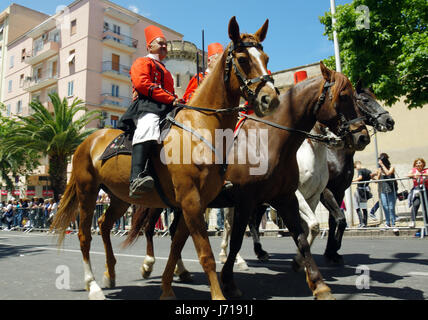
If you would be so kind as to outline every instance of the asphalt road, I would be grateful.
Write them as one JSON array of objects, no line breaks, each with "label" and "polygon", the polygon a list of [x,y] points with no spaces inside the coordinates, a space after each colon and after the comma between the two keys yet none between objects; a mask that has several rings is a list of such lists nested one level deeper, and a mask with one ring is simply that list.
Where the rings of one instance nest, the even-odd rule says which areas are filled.
[{"label": "asphalt road", "polygon": [[[337,300],[369,300],[373,299],[392,300],[420,300],[428,298],[428,238],[344,238],[341,252],[345,259],[345,265],[341,267],[328,267],[324,261],[322,254],[326,244],[326,239],[317,239],[312,249],[312,253],[325,280]],[[56,236],[44,233],[29,233],[0,231],[0,300],[88,300],[88,295],[84,289],[82,260],[77,235],[67,235],[63,249],[59,251],[56,246]],[[250,270],[242,271],[235,267],[235,280],[244,294],[243,300],[314,300],[306,283],[304,273],[294,273],[290,263],[295,251],[295,245],[291,238],[262,237],[263,246],[271,255],[270,261],[265,263],[258,262],[252,251],[252,240],[245,237],[241,254],[247,261]],[[168,237],[155,237],[155,247],[157,259],[151,278],[147,280],[142,279],[139,269],[145,254],[145,240],[141,239],[132,247],[121,250],[120,245],[124,238],[111,236],[117,260],[116,270],[117,274],[116,288],[103,290],[108,300],[157,300],[161,293],[160,286],[162,273],[168,256],[170,241]],[[184,263],[195,278],[193,284],[185,284],[175,281],[173,286],[177,299],[190,300],[208,300],[210,297],[207,279],[198,261],[191,238],[183,250]],[[105,263],[104,250],[100,235],[93,235],[91,254],[92,266],[96,279],[100,285]],[[216,257],[218,257],[221,239],[214,235],[210,240]],[[217,263],[217,271],[221,269],[221,264]]]}]

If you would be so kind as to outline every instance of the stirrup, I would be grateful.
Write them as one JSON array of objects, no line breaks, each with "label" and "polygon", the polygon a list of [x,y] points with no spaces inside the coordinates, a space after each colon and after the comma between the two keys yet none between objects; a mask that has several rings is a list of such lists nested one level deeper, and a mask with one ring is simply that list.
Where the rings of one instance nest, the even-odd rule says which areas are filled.
[{"label": "stirrup", "polygon": [[140,176],[136,178],[130,183],[129,196],[135,198],[135,197],[139,198],[139,194],[149,192],[153,190],[154,186],[154,179],[149,175],[145,175],[147,176],[140,177]]}]

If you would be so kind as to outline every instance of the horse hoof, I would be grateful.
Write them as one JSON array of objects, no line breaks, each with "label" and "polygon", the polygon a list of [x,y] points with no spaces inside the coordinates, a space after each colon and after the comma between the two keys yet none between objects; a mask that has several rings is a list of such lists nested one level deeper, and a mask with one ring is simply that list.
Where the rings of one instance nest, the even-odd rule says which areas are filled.
[{"label": "horse hoof", "polygon": [[143,265],[140,270],[141,270],[142,277],[145,279],[148,279],[150,276],[152,271],[150,270],[146,270]]},{"label": "horse hoof", "polygon": [[230,299],[242,298],[243,294],[239,288],[233,283],[232,284],[228,284],[223,286],[223,290],[224,296]]},{"label": "horse hoof", "polygon": [[328,265],[339,266],[340,266],[344,265],[344,261],[343,256],[336,253],[335,254],[328,255],[330,254],[324,254],[324,258]]},{"label": "horse hoof", "polygon": [[222,264],[226,263],[227,259],[227,256],[225,255],[220,254],[219,257],[220,263]]},{"label": "horse hoof", "polygon": [[193,283],[193,278],[190,272],[186,271],[185,271],[179,275],[178,276],[180,280],[180,282],[187,283]]},{"label": "horse hoof", "polygon": [[326,284],[322,285],[313,292],[314,295],[316,300],[336,300],[334,296],[332,294],[330,289]]},{"label": "horse hoof", "polygon": [[89,300],[105,300],[105,297],[100,287],[94,282],[93,281],[90,285],[89,296],[88,294]]},{"label": "horse hoof", "polygon": [[104,274],[103,278],[102,282],[103,280],[103,287],[106,288],[115,288],[115,279],[113,279]]},{"label": "horse hoof", "polygon": [[292,261],[292,268],[294,272],[301,272],[305,269],[304,268],[301,264],[300,265],[296,258],[295,256]]},{"label": "horse hoof", "polygon": [[173,291],[171,291],[167,293],[162,293],[161,297],[160,295],[160,300],[177,300],[177,299]]},{"label": "horse hoof", "polygon": [[262,262],[266,262],[269,261],[270,256],[269,255],[266,251],[265,251],[261,252],[261,253],[257,255],[258,260]]},{"label": "horse hoof", "polygon": [[243,271],[249,270],[249,268],[246,262],[244,261],[240,261],[242,262],[237,263],[238,268]]}]

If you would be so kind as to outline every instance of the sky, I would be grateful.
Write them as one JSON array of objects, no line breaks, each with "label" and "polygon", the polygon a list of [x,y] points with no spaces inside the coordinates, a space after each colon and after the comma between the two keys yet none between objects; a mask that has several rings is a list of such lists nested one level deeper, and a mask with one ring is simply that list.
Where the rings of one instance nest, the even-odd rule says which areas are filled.
[{"label": "sky", "polygon": [[[206,51],[209,43],[218,42],[225,46],[230,42],[227,29],[230,18],[235,15],[240,28],[241,33],[254,33],[262,26],[266,19],[269,19],[269,26],[266,39],[263,43],[264,50],[270,57],[268,68],[273,72],[318,62],[334,54],[333,42],[323,35],[324,27],[319,21],[319,17],[330,10],[330,0],[196,0],[164,0],[158,1],[138,0],[110,0],[113,2],[176,31],[183,34],[183,40],[190,41],[202,49],[202,30],[204,30],[204,42]],[[34,2],[34,0],[16,0],[15,3],[37,10],[50,15],[55,13],[58,6],[71,4],[73,0],[46,0]],[[0,12],[12,3],[0,0]],[[351,0],[335,0],[336,6],[352,2]]]}]

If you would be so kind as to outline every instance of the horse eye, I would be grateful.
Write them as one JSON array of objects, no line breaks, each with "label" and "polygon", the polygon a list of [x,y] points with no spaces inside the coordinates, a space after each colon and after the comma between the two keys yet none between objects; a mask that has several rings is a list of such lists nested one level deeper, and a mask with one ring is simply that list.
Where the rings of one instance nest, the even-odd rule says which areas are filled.
[{"label": "horse eye", "polygon": [[369,99],[368,98],[364,98],[361,100],[365,103],[368,103],[369,101]]},{"label": "horse eye", "polygon": [[239,56],[238,61],[240,64],[245,64],[247,61],[248,60],[244,57],[240,57]]}]

